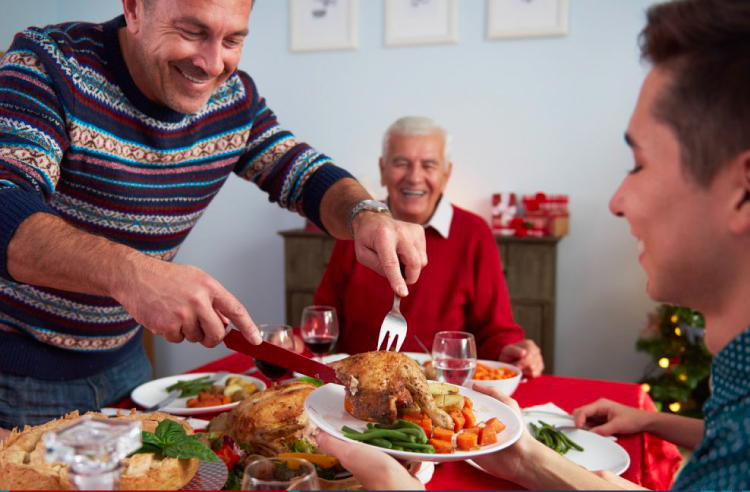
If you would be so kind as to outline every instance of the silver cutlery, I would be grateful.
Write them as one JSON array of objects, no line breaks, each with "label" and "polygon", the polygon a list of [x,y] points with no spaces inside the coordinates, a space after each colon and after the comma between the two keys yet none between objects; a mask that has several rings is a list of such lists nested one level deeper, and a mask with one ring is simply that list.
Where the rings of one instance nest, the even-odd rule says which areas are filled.
[{"label": "silver cutlery", "polygon": [[[394,301],[392,309],[385,317],[381,326],[378,339],[377,350],[379,350],[387,334],[389,336],[384,350],[389,350],[395,341],[395,351],[399,351],[406,337],[407,329],[406,321],[400,311],[400,305],[401,297],[394,292]],[[404,273],[404,268],[401,264],[402,276]]]}]

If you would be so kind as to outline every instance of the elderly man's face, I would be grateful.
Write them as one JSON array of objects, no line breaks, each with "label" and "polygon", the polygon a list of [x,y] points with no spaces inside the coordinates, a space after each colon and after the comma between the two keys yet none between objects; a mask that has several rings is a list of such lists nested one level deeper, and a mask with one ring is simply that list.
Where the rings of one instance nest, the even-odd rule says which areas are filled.
[{"label": "elderly man's face", "polygon": [[424,136],[408,136],[394,133],[389,140],[386,154],[380,160],[381,184],[387,188],[391,209],[395,218],[412,223],[425,224],[431,217],[450,177],[452,164],[444,162],[444,138],[439,134]]},{"label": "elderly man's face", "polygon": [[[146,8],[142,5],[137,11],[140,15],[128,17],[128,34],[131,39],[132,50],[129,66],[139,87],[149,99],[183,113],[194,113],[205,105],[213,92],[234,73],[239,62],[244,40],[247,33],[252,0],[150,0],[152,7]],[[128,5],[135,5],[134,0],[124,0],[127,14]]]}]

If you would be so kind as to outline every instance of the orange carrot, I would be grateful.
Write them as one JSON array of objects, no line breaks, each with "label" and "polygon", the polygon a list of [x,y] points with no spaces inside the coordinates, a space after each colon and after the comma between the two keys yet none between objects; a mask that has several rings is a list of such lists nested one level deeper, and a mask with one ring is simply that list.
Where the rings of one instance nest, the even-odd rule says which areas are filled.
[{"label": "orange carrot", "polygon": [[454,422],[454,432],[458,432],[465,426],[466,420],[462,413],[458,411],[454,411],[450,413],[450,415]]},{"label": "orange carrot", "polygon": [[488,426],[481,429],[479,433],[479,442],[481,446],[497,443],[497,434],[494,428],[490,426]]},{"label": "orange carrot", "polygon": [[351,401],[348,396],[349,395],[345,395],[344,403],[345,409],[345,411],[351,414],[353,413],[353,406]]},{"label": "orange carrot", "polygon": [[468,432],[464,431],[457,436],[457,446],[459,450],[468,451],[478,448],[478,435],[472,432]]},{"label": "orange carrot", "polygon": [[464,397],[464,409],[466,408],[473,409],[473,403],[471,399],[467,397]]},{"label": "orange carrot", "polygon": [[439,427],[435,427],[433,433],[433,438],[437,440],[442,440],[450,442],[452,439],[454,433],[452,430]]},{"label": "orange carrot", "polygon": [[471,408],[464,408],[461,413],[465,419],[465,423],[464,427],[474,427],[476,424],[476,418]]},{"label": "orange carrot", "polygon": [[422,427],[426,434],[428,438],[431,438],[433,433],[433,426],[432,421],[430,418],[426,417],[418,424]]},{"label": "orange carrot", "polygon": [[449,454],[453,452],[453,447],[451,442],[437,439],[429,439],[429,444],[435,448],[436,453],[443,454]]},{"label": "orange carrot", "polygon": [[486,426],[495,428],[496,433],[500,433],[501,432],[506,428],[505,424],[504,424],[496,418],[493,417],[487,421]]}]

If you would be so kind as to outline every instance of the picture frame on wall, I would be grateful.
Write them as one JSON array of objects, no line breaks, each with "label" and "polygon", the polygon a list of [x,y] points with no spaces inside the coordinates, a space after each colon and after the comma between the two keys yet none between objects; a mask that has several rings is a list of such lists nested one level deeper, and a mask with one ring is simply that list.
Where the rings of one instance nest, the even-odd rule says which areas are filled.
[{"label": "picture frame on wall", "polygon": [[290,18],[290,51],[295,52],[305,52],[335,50],[350,50],[357,49],[359,39],[358,24],[359,20],[358,7],[358,0],[289,0]]},{"label": "picture frame on wall", "polygon": [[569,0],[488,0],[487,38],[491,39],[562,36],[567,35],[569,20]]},{"label": "picture frame on wall", "polygon": [[458,0],[386,0],[385,29],[385,46],[405,46],[458,43]]}]

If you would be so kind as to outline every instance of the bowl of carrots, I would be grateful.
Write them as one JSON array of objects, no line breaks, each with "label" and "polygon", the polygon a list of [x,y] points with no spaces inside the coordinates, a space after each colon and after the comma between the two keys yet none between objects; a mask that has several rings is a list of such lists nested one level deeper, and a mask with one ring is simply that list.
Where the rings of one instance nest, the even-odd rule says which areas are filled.
[{"label": "bowl of carrots", "polygon": [[509,396],[515,391],[522,377],[521,371],[516,367],[510,364],[497,361],[485,360],[477,360],[476,368],[471,380],[467,381],[466,386],[471,387],[476,383],[491,386],[497,387],[504,393]]}]

